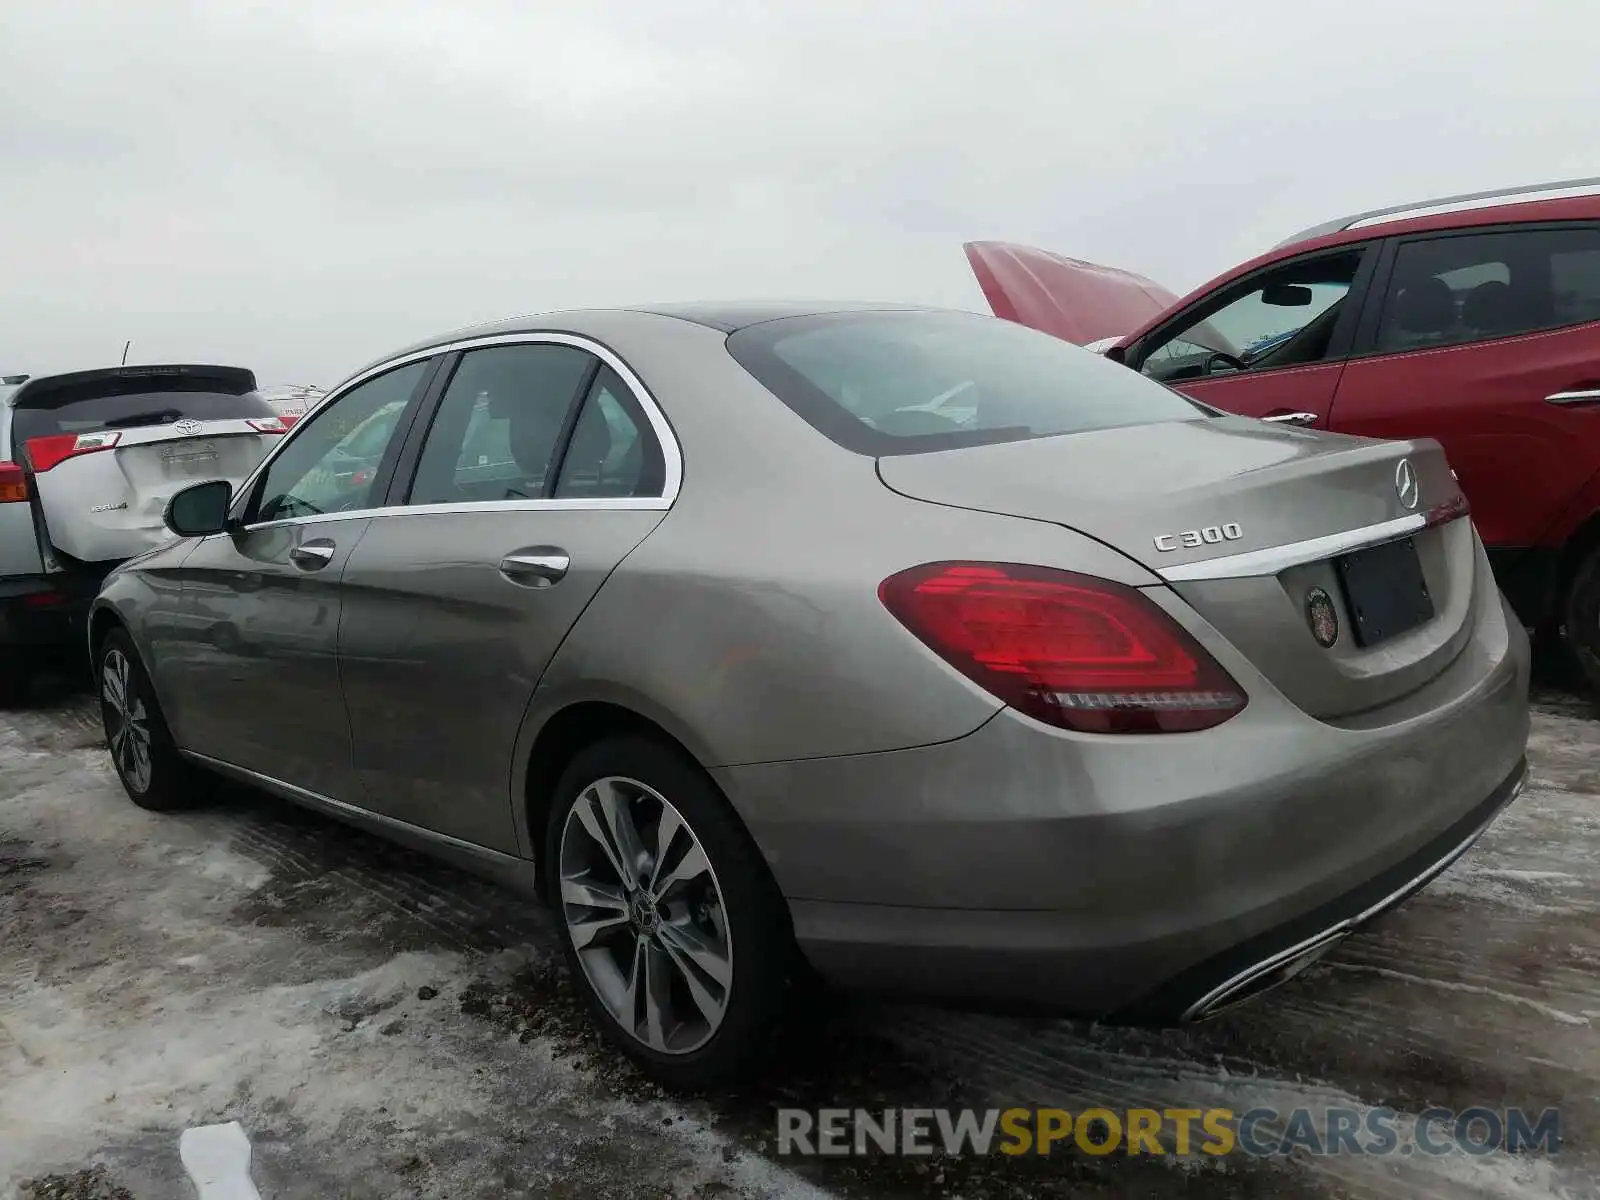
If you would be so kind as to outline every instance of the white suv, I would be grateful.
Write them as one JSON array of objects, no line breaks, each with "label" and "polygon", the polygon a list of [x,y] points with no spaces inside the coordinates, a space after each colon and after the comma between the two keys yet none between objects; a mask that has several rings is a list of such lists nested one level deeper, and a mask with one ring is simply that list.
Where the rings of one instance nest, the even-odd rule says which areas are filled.
[{"label": "white suv", "polygon": [[171,493],[192,483],[218,478],[241,483],[287,426],[257,392],[254,374],[242,368],[198,365],[124,366],[37,378],[8,377],[0,399],[0,701],[15,701],[41,654],[82,643],[80,622],[101,580],[111,568],[170,539],[162,518]]}]

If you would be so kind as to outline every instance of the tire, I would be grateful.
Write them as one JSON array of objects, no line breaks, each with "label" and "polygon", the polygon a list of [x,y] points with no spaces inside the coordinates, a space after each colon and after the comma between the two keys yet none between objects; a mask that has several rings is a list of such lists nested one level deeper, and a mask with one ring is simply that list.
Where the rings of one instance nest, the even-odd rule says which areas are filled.
[{"label": "tire", "polygon": [[[544,841],[545,876],[574,984],[606,1038],[659,1082],[678,1088],[697,1088],[749,1078],[764,1066],[785,1012],[796,955],[787,909],[759,851],[712,780],[677,748],[650,738],[624,735],[594,743],[578,751],[558,782]],[[625,841],[635,847],[631,867],[616,852]],[[620,837],[615,833],[619,813],[628,821]]]},{"label": "tire", "polygon": [[115,771],[130,799],[141,808],[158,812],[176,811],[191,804],[190,772],[174,744],[148,676],[128,634],[116,628],[95,649],[95,685],[99,698],[107,744]]},{"label": "tire", "polygon": [[1567,645],[1592,697],[1600,700],[1600,547],[1589,552],[1576,569],[1563,598],[1561,615]]},{"label": "tire", "polygon": [[1532,679],[1534,684],[1567,692],[1584,693],[1588,688],[1588,683],[1565,632],[1561,616],[1557,615],[1531,633]]}]

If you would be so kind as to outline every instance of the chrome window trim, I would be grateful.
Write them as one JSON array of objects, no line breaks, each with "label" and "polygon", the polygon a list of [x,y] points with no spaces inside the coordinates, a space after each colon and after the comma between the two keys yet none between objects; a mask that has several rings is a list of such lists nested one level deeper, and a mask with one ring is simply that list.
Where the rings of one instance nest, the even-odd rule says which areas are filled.
[{"label": "chrome window trim", "polygon": [[666,511],[672,503],[663,497],[601,497],[586,499],[564,498],[442,503],[423,505],[397,505],[303,516],[242,526],[243,531],[250,532],[288,527],[314,522],[321,523],[363,519],[392,518],[483,512],[548,511]]},{"label": "chrome window trim", "polygon": [[1168,582],[1202,581],[1275,575],[1284,570],[1415,533],[1428,526],[1428,515],[1419,513],[1335,534],[1326,535],[1282,545],[1156,569],[1156,573]]},{"label": "chrome window trim", "polygon": [[[592,353],[615,372],[633,394],[661,447],[664,466],[662,494],[649,497],[551,498],[416,505],[398,505],[282,519],[243,526],[245,532],[317,522],[411,515],[435,515],[459,512],[499,512],[529,510],[616,510],[661,511],[671,507],[681,489],[683,473],[682,451],[672,428],[651,392],[621,357],[601,342],[587,336],[558,332],[529,331],[463,339],[401,354],[370,367],[327,394],[301,419],[302,423],[370,379],[413,362],[456,352],[513,344],[555,344],[572,346]],[[294,439],[293,430],[239,485],[238,498],[247,497],[260,476]]]}]

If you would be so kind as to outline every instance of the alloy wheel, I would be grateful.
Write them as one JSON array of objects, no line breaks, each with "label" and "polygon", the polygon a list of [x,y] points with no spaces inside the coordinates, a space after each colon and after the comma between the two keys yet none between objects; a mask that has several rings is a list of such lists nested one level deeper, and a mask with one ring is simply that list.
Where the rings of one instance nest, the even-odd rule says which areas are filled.
[{"label": "alloy wheel", "polygon": [[141,795],[149,789],[152,777],[151,750],[151,735],[148,712],[138,690],[129,661],[120,649],[111,649],[102,662],[101,697],[104,722],[109,748],[114,764],[131,790]]},{"label": "alloy wheel", "polygon": [[723,892],[703,846],[679,810],[655,790],[632,779],[605,777],[583,788],[562,826],[559,860],[561,911],[579,961],[590,985],[612,1018],[633,1038],[659,1054],[684,1055],[702,1047],[717,1032],[727,1011],[733,977],[733,948]]}]

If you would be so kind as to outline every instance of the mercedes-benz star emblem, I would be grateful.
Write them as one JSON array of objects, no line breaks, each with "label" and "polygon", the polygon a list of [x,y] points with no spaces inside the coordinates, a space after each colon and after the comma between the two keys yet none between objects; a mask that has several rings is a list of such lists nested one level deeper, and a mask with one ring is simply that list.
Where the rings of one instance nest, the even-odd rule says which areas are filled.
[{"label": "mercedes-benz star emblem", "polygon": [[1420,499],[1420,488],[1412,465],[1408,459],[1404,458],[1398,462],[1395,472],[1394,482],[1397,495],[1402,506],[1408,510],[1416,510]]},{"label": "mercedes-benz star emblem", "polygon": [[202,423],[196,420],[185,418],[174,423],[173,430],[186,436],[198,433],[202,428]]}]

